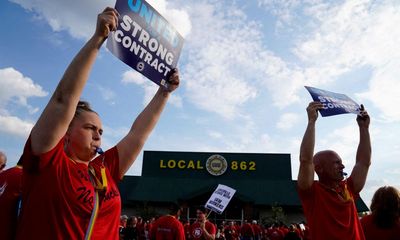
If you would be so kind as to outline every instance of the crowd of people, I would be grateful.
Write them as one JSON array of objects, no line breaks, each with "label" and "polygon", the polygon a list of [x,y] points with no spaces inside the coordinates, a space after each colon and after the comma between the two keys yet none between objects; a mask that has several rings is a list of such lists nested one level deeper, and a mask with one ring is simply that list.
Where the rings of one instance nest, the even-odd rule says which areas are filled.
[{"label": "crowd of people", "polygon": [[[161,217],[154,217],[148,220],[144,220],[140,217],[133,216],[129,217],[122,215],[120,219],[120,240],[165,240],[204,239],[227,240],[305,240],[310,239],[308,226],[304,223],[293,223],[288,226],[282,223],[267,225],[263,225],[254,220],[246,220],[242,223],[238,221],[222,221],[218,224],[206,219],[202,210],[198,210],[197,218],[192,220],[178,220],[179,215],[173,215],[169,214]],[[199,226],[204,223],[204,230]]]},{"label": "crowd of people", "polygon": [[[0,151],[0,232],[2,239],[121,239],[142,239],[170,240],[191,239],[195,240],[212,239],[236,239],[247,240],[268,239],[359,240],[370,239],[393,240],[400,238],[400,193],[395,187],[382,187],[375,193],[371,206],[372,214],[360,220],[354,203],[365,184],[371,162],[371,145],[369,131],[370,118],[362,105],[356,119],[359,131],[359,142],[354,166],[348,179],[340,156],[332,150],[326,150],[314,153],[316,124],[318,113],[324,106],[319,102],[311,102],[307,108],[308,124],[300,148],[300,165],[297,184],[299,196],[303,207],[307,225],[292,224],[288,227],[280,225],[263,227],[256,222],[245,222],[240,225],[233,222],[220,224],[218,227],[207,219],[207,210],[198,208],[196,221],[183,224],[179,221],[181,208],[173,203],[169,214],[146,222],[138,217],[121,217],[121,201],[117,184],[131,166],[139,154],[146,140],[158,121],[171,93],[178,88],[180,82],[178,70],[174,69],[168,79],[168,87],[160,87],[146,107],[133,122],[129,131],[115,146],[105,152],[101,149],[102,123],[98,114],[91,107],[89,103],[80,100],[82,92],[99,51],[110,32],[115,31],[118,24],[119,14],[114,8],[107,8],[98,15],[96,30],[93,35],[70,63],[53,94],[30,133],[17,166],[4,171],[7,159],[4,153]],[[318,176],[318,181],[314,181],[315,172]]]}]

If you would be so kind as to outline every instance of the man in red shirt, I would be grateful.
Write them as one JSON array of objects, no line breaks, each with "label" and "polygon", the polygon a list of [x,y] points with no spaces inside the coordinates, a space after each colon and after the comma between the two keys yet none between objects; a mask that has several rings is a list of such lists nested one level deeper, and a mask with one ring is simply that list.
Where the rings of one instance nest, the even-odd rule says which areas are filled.
[{"label": "man in red shirt", "polygon": [[224,231],[226,240],[238,240],[239,238],[239,234],[235,226],[235,222],[233,221],[232,221],[225,227]]},{"label": "man in red shirt", "polygon": [[172,204],[170,207],[170,213],[157,219],[152,226],[150,235],[150,239],[155,240],[186,240],[185,235],[184,228],[182,224],[178,219],[181,213],[181,207],[177,204]]},{"label": "man in red shirt", "polygon": [[191,233],[192,239],[197,240],[214,240],[215,238],[216,231],[216,227],[213,223],[209,222],[206,218],[206,212],[205,208],[198,208],[196,214],[197,212],[197,217],[196,222],[193,223],[191,227]]},{"label": "man in red shirt", "polygon": [[246,220],[245,221],[241,228],[241,236],[243,240],[252,240],[254,237],[254,232],[252,227],[250,223]]},{"label": "man in red shirt", "polygon": [[262,229],[260,225],[256,223],[258,222],[255,220],[253,220],[252,223],[252,225],[251,225],[253,229],[254,235],[254,240],[260,240],[261,238],[262,233]]},{"label": "man in red shirt", "polygon": [[[364,240],[364,237],[360,222],[358,218],[355,200],[365,184],[369,167],[371,163],[371,148],[369,130],[370,119],[362,104],[357,120],[360,136],[355,165],[349,178],[344,180],[345,173],[343,171],[344,167],[341,158],[336,152],[329,150],[319,152],[314,155],[315,135],[315,125],[318,115],[318,110],[323,108],[323,104],[319,102],[311,102],[307,108],[308,118],[308,124],[301,144],[300,153],[300,165],[298,179],[298,190],[308,224],[310,228],[310,235],[312,240],[334,240],[338,239],[345,240]],[[314,182],[314,171],[318,174],[319,181]]]},{"label": "man in red shirt", "polygon": [[0,173],[0,231],[1,239],[8,240],[15,239],[20,201],[22,189],[22,172],[21,159],[16,166],[1,172]]}]

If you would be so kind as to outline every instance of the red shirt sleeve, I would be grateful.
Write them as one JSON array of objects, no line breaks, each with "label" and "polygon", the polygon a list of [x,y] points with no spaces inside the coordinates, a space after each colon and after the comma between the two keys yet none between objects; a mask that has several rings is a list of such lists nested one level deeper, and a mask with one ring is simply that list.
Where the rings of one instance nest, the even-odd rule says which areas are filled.
[{"label": "red shirt sleeve", "polygon": [[59,163],[56,161],[62,159],[57,157],[59,155],[65,155],[64,150],[64,138],[62,138],[54,148],[47,152],[39,155],[34,155],[32,151],[31,142],[31,137],[30,135],[25,145],[22,157],[23,167],[24,171],[26,171],[29,173],[38,173],[44,168],[50,165],[54,165]]}]

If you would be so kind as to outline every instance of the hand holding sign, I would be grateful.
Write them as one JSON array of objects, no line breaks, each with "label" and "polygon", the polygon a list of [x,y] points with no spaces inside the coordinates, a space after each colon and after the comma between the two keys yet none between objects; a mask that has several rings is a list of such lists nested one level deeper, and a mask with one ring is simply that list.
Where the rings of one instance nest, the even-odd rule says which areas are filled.
[{"label": "hand holding sign", "polygon": [[308,117],[309,122],[315,122],[317,120],[318,116],[318,110],[322,109],[324,108],[322,103],[315,101],[308,104],[310,105],[307,107],[307,111]]},{"label": "hand holding sign", "polygon": [[360,112],[357,117],[357,122],[360,128],[365,127],[363,128],[368,128],[370,123],[370,118],[366,110],[365,109],[363,104],[361,104],[360,111]]},{"label": "hand holding sign", "polygon": [[115,31],[117,27],[119,14],[115,9],[108,7],[103,11],[103,12],[98,15],[98,17],[95,35],[103,38],[106,39],[111,31]]},{"label": "hand holding sign", "polygon": [[179,72],[177,68],[176,68],[172,70],[172,74],[169,78],[165,86],[166,86],[165,90],[169,92],[172,92],[178,88],[180,83]]}]

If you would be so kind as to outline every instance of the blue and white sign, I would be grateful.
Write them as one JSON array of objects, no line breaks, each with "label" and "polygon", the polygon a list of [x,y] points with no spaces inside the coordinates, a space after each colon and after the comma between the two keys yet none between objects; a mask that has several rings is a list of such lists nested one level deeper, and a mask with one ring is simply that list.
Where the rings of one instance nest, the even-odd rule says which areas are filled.
[{"label": "blue and white sign", "polygon": [[360,106],[353,100],[345,94],[336,93],[316,88],[307,86],[305,86],[311,95],[314,101],[320,102],[324,105],[324,109],[319,110],[323,117],[341,114],[349,113],[353,113],[358,114],[360,110]]},{"label": "blue and white sign", "polygon": [[236,191],[236,190],[225,185],[219,184],[217,188],[211,196],[207,202],[205,206],[206,208],[219,214],[221,214],[225,209],[229,203]]},{"label": "blue and white sign", "polygon": [[149,4],[143,0],[117,0],[115,8],[120,14],[118,26],[116,31],[110,33],[107,43],[107,47],[116,57],[154,82],[165,87],[168,86],[168,79],[172,73],[172,70],[176,67],[184,41],[183,37],[176,31],[174,27]]}]

